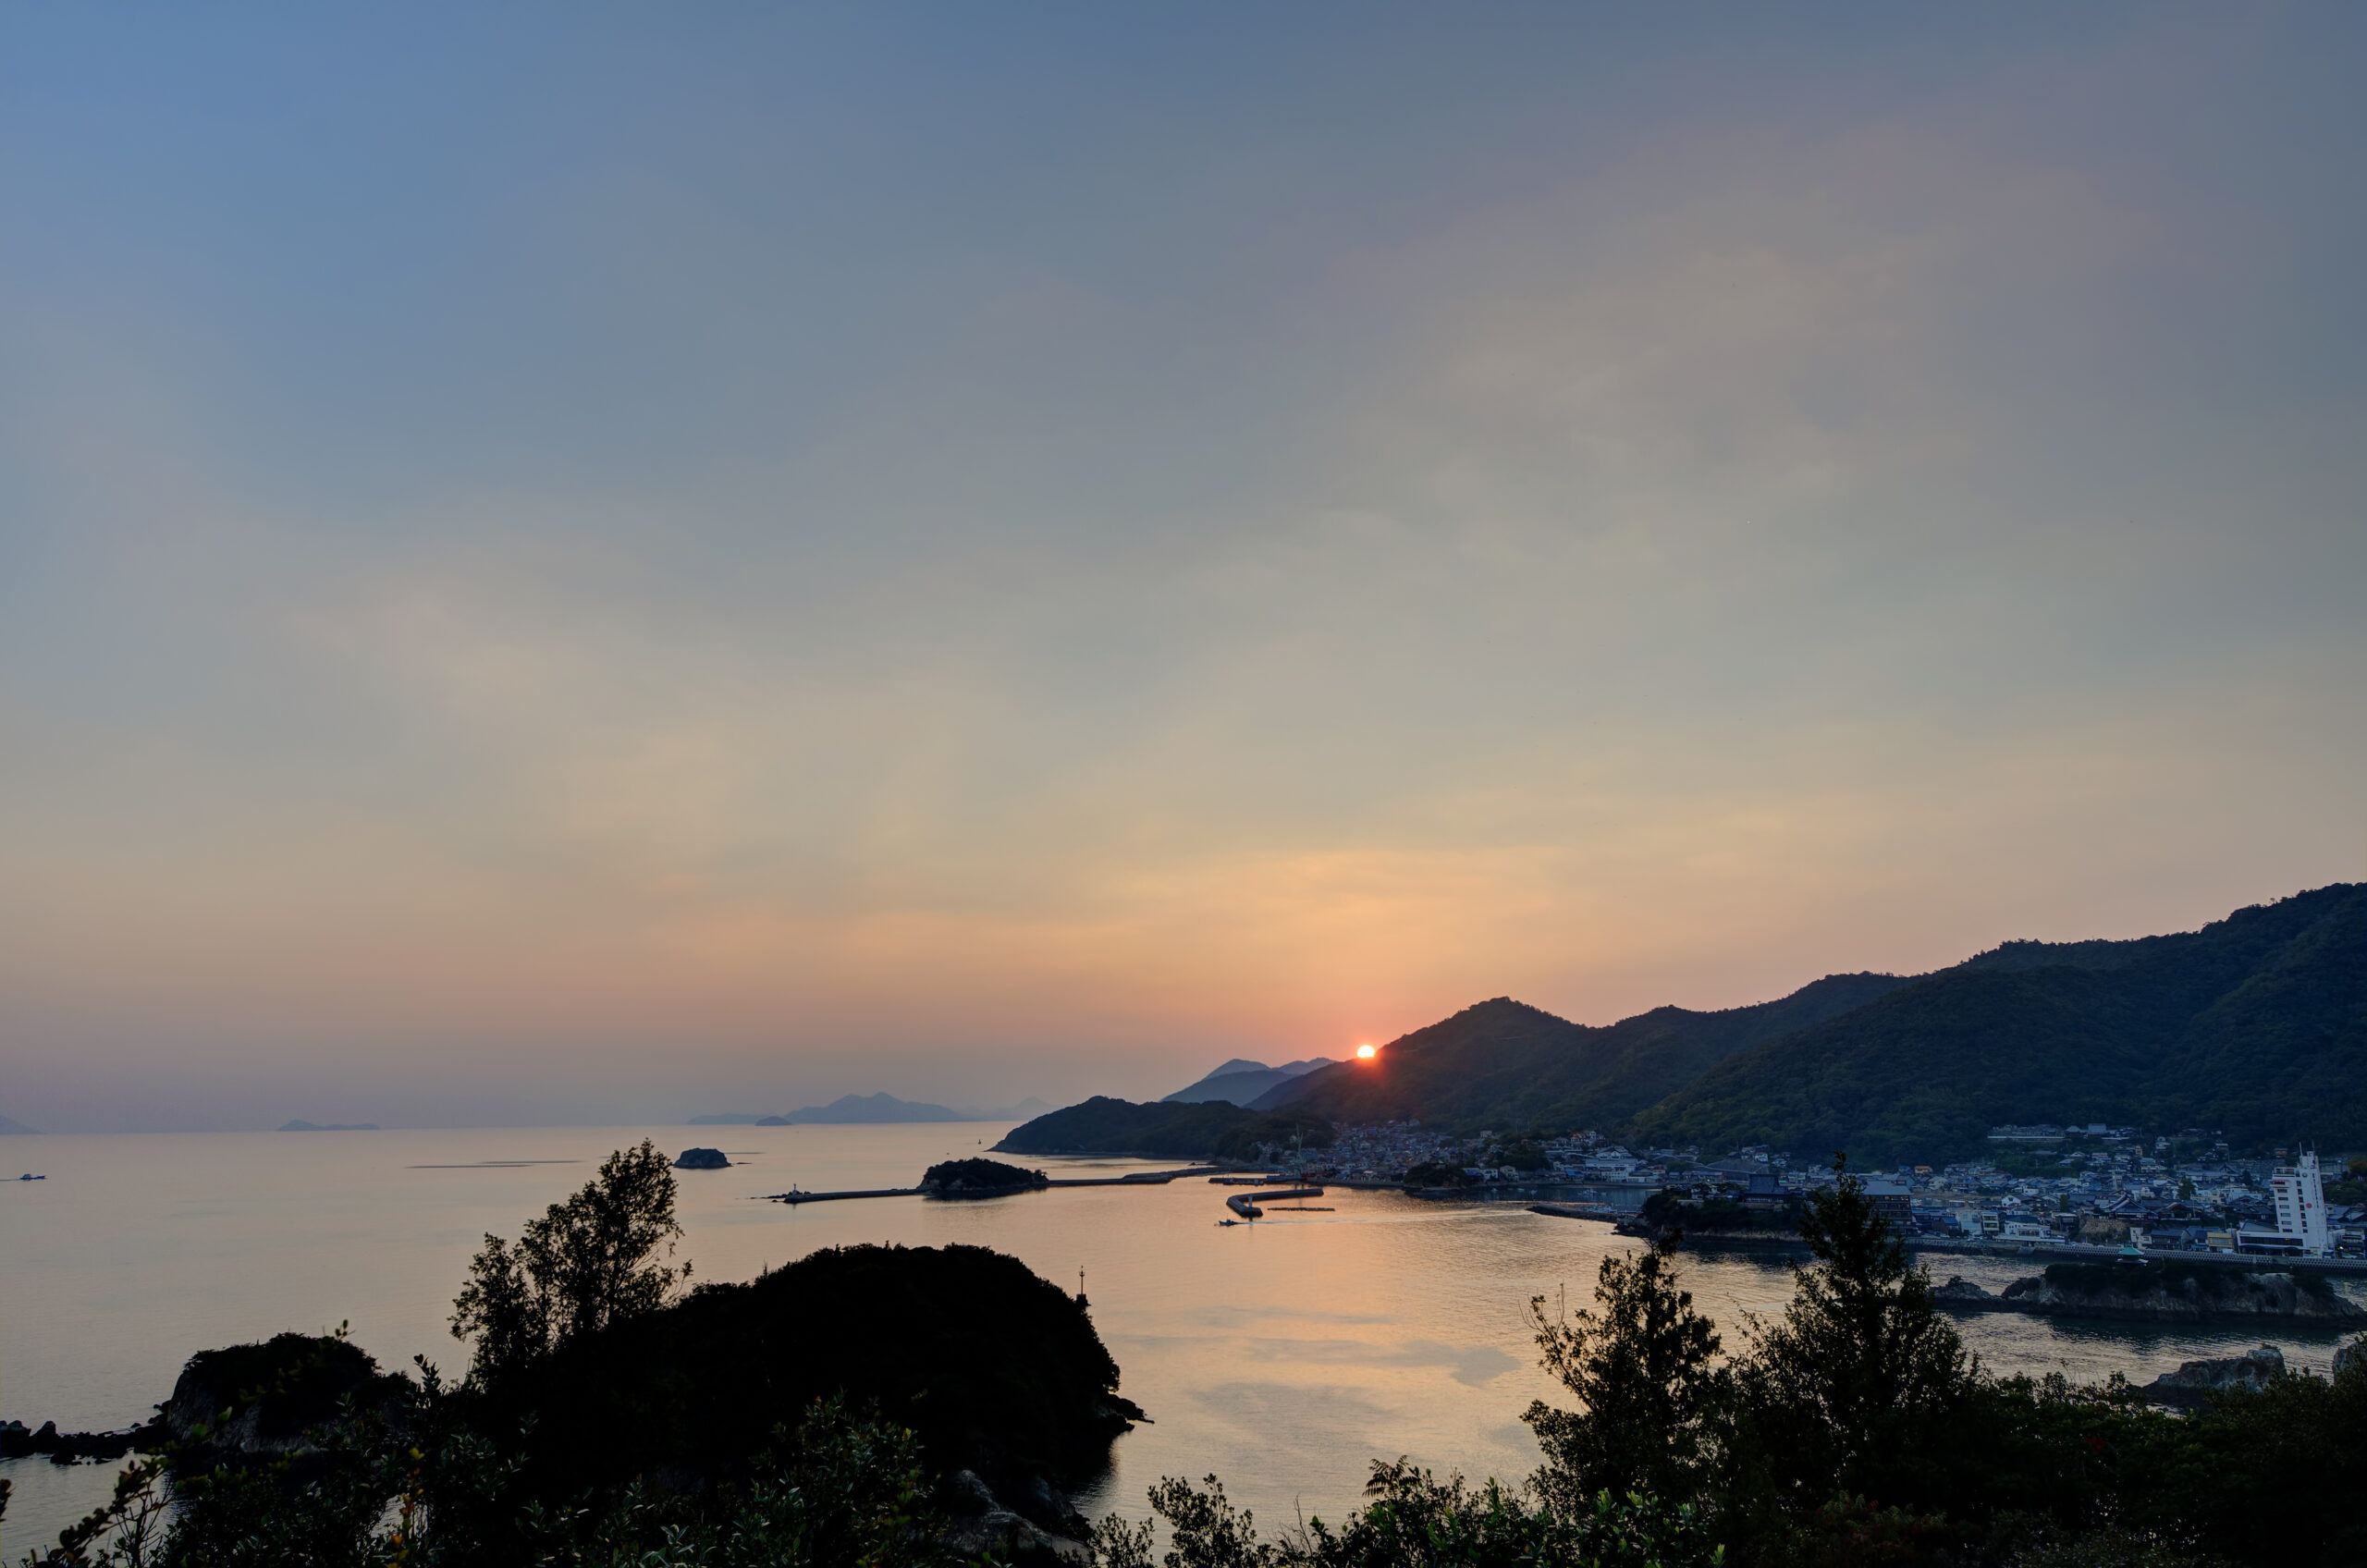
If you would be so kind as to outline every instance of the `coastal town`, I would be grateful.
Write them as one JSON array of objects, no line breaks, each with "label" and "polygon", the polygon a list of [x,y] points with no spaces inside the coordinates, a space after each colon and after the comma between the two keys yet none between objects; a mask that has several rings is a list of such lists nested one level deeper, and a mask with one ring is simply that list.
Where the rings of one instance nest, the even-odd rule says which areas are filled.
[{"label": "coastal town", "polygon": [[[2090,1123],[2008,1125],[1991,1129],[1981,1158],[1858,1172],[1869,1194],[1911,1243],[2083,1245],[2155,1251],[2367,1258],[2367,1159],[2324,1170],[2315,1151],[2276,1149],[2267,1158],[2232,1157],[2225,1142],[2201,1129],[2144,1138],[2135,1129]],[[1527,1196],[1547,1189],[1585,1193],[1610,1210],[1638,1211],[1657,1193],[1702,1213],[1780,1213],[1834,1180],[1834,1171],[1759,1145],[1718,1154],[1697,1147],[1629,1149],[1588,1131],[1557,1136],[1450,1135],[1407,1121],[1336,1129],[1332,1144],[1278,1162],[1338,1182],[1399,1185],[1476,1195]]]}]

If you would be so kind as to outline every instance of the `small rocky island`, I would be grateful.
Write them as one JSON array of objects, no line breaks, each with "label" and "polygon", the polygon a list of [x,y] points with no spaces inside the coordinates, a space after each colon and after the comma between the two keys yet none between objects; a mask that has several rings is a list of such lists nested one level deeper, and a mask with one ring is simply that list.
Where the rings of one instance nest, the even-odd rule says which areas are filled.
[{"label": "small rocky island", "polygon": [[981,1158],[943,1162],[926,1170],[919,1189],[926,1195],[940,1198],[987,1197],[1048,1188],[1050,1181],[1041,1170],[1028,1170]]},{"label": "small rocky island", "polygon": [[716,1170],[730,1168],[731,1162],[721,1150],[710,1147],[693,1147],[685,1150],[673,1163],[673,1168],[679,1170]]},{"label": "small rocky island", "polygon": [[2063,1261],[2049,1265],[2041,1275],[2020,1279],[1995,1294],[1957,1275],[1933,1292],[1937,1303],[1950,1309],[2166,1323],[2197,1323],[2272,1320],[2339,1329],[2367,1322],[2367,1313],[2339,1293],[2324,1275],[2304,1270],[2252,1270],[2214,1264],[2146,1264],[2140,1268]]}]

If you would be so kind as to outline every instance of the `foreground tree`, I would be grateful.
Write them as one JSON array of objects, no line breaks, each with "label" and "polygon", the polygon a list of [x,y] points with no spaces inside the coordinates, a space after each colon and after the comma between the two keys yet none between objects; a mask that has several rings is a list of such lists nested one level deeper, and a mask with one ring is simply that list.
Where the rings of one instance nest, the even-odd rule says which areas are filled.
[{"label": "foreground tree", "polygon": [[682,1231],[675,1214],[676,1182],[666,1157],[646,1139],[637,1149],[615,1151],[583,1189],[527,1225],[516,1244],[490,1233],[455,1305],[450,1329],[456,1338],[475,1341],[473,1371],[494,1378],[582,1335],[658,1310],[692,1269],[687,1260],[678,1269],[657,1260],[670,1256]]},{"label": "foreground tree", "polygon": [[1796,1297],[1779,1320],[1756,1329],[1753,1353],[1734,1367],[1731,1443],[1742,1481],[1795,1523],[1815,1520],[1834,1500],[1873,1497],[1887,1505],[1915,1505],[1947,1490],[1947,1433],[1976,1393],[1978,1373],[1955,1329],[1937,1308],[1927,1275],[1910,1264],[1903,1243],[1839,1158],[1834,1189],[1811,1197],[1800,1223],[1814,1266],[1795,1268]]},{"label": "foreground tree", "polygon": [[1571,1517],[1589,1511],[1599,1494],[1642,1495],[1679,1501],[1694,1497],[1710,1452],[1711,1419],[1721,1382],[1713,1363],[1721,1344],[1711,1321],[1694,1311],[1692,1295],[1676,1286],[1675,1237],[1670,1236],[1637,1256],[1608,1256],[1600,1267],[1595,1296],[1601,1312],[1581,1311],[1566,1323],[1549,1318],[1541,1296],[1529,1303],[1543,1366],[1578,1400],[1578,1409],[1567,1412],[1534,1401],[1522,1418],[1533,1428],[1547,1457],[1533,1484],[1546,1504]]}]

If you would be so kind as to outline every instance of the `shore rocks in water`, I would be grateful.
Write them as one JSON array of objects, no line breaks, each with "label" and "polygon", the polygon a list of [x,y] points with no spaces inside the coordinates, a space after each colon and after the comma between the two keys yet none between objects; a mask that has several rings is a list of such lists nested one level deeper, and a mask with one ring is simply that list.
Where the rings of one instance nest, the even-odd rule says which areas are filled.
[{"label": "shore rocks in water", "polygon": [[2258,1390],[2286,1375],[2287,1366],[2280,1347],[2267,1343],[2238,1357],[2194,1360],[2183,1363],[2176,1372],[2159,1375],[2143,1391],[2151,1402],[2179,1408],[2190,1408],[2208,1403],[2211,1395],[2238,1388]]},{"label": "shore rocks in water", "polygon": [[2310,1325],[2337,1326],[2367,1322],[2367,1314],[2340,1294],[2324,1276],[2304,1271],[2253,1271],[2227,1266],[2171,1264],[2129,1268],[2101,1264],[2059,1263],[2049,1265],[2042,1274],[2017,1280],[1995,1295],[1957,1276],[1934,1291],[1935,1301],[1950,1308],[2136,1321],[2192,1323],[2288,1320]]},{"label": "shore rocks in water", "polygon": [[715,1170],[730,1168],[731,1162],[721,1150],[709,1147],[693,1147],[685,1150],[673,1163],[673,1168],[681,1170]]},{"label": "shore rocks in water", "polygon": [[153,1449],[166,1436],[162,1424],[155,1422],[117,1431],[61,1433],[54,1421],[45,1422],[37,1429],[29,1431],[19,1420],[0,1421],[0,1459],[15,1459],[44,1455],[58,1464],[69,1464],[86,1460],[109,1462],[121,1459],[132,1451]]}]

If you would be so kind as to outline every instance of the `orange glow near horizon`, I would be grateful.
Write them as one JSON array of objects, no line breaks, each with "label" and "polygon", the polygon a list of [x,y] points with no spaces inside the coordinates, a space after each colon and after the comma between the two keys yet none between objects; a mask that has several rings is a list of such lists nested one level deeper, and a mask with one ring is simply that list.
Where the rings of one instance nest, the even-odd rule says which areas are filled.
[{"label": "orange glow near horizon", "polygon": [[1367,1044],[1359,1046],[1356,1049],[1355,1055],[1360,1060],[1373,1060],[1377,1055],[1377,1047]]}]

